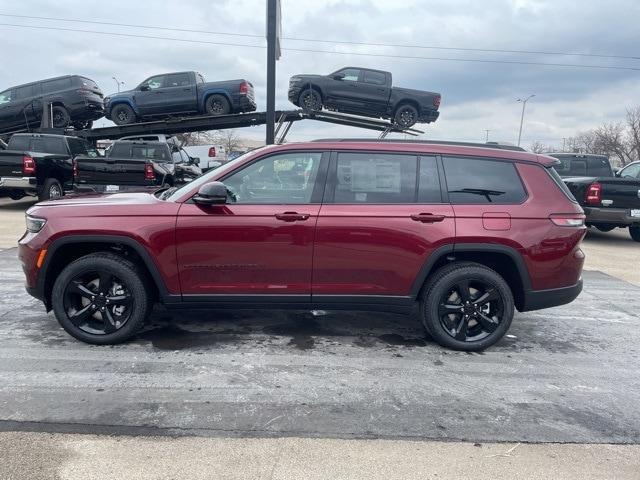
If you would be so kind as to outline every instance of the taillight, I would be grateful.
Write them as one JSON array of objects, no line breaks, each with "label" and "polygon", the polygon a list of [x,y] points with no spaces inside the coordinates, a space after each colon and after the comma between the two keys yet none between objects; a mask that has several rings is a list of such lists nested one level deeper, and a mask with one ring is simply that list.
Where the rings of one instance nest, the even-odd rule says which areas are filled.
[{"label": "taillight", "polygon": [[588,205],[600,205],[602,200],[602,185],[596,182],[591,184],[587,189],[585,195],[585,203]]},{"label": "taillight", "polygon": [[244,81],[240,83],[239,92],[241,94],[246,94],[249,92],[249,88],[250,86],[248,82]]},{"label": "taillight", "polygon": [[25,175],[34,175],[36,171],[36,164],[34,160],[31,156],[26,155],[24,156],[23,157],[23,163],[22,168],[24,176]]},{"label": "taillight", "polygon": [[555,225],[565,227],[581,227],[585,225],[585,214],[566,214],[556,213],[549,216],[550,219]]},{"label": "taillight", "polygon": [[145,180],[155,180],[155,171],[152,164],[146,164],[145,167]]},{"label": "taillight", "polygon": [[214,147],[210,147],[208,152],[208,156],[211,157],[216,157],[216,148]]},{"label": "taillight", "polygon": [[437,108],[439,108],[441,101],[441,97],[442,96],[438,95],[434,97],[433,102],[433,106]]},{"label": "taillight", "polygon": [[72,167],[72,174],[74,179],[77,179],[79,175],[78,169],[78,165],[76,160],[73,160]]}]

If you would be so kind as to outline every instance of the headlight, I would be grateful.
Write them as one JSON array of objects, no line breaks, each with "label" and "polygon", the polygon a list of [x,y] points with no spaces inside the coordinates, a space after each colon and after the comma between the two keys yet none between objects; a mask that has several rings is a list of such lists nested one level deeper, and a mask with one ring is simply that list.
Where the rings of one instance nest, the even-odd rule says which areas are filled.
[{"label": "headlight", "polygon": [[36,233],[40,231],[44,227],[46,223],[46,219],[35,217],[26,214],[26,230],[32,233]]}]

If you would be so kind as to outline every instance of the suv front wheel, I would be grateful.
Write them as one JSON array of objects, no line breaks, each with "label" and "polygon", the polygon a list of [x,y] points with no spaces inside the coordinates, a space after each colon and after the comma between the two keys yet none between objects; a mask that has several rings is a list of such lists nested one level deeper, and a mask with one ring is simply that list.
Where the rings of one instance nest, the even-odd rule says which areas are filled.
[{"label": "suv front wheel", "polygon": [[503,277],[493,270],[480,264],[466,262],[449,264],[435,272],[425,287],[422,303],[422,318],[426,331],[442,346],[463,351],[477,351],[486,349],[502,338],[509,328],[514,315],[514,302],[511,290]]},{"label": "suv front wheel", "polygon": [[55,315],[59,323],[69,334],[82,341],[94,344],[113,344],[125,341],[139,331],[152,310],[151,297],[145,283],[145,276],[131,261],[111,253],[104,252],[87,255],[74,261],[64,268],[55,281],[52,293],[52,304]]}]

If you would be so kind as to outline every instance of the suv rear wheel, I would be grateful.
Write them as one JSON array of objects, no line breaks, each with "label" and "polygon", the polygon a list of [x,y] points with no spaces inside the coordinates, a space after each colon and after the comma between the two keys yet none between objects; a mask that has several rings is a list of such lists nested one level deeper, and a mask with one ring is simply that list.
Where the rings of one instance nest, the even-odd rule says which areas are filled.
[{"label": "suv rear wheel", "polygon": [[70,116],[66,108],[60,105],[56,105],[52,107],[52,124],[54,128],[63,128],[67,127],[70,123]]},{"label": "suv rear wheel", "polygon": [[52,293],[52,304],[55,315],[60,324],[69,334],[82,341],[94,344],[113,344],[125,341],[139,331],[152,310],[151,297],[145,283],[145,276],[132,262],[117,255],[105,252],[87,255],[72,262],[61,272],[55,281]]},{"label": "suv rear wheel", "polygon": [[422,303],[422,320],[427,331],[441,346],[464,351],[479,351],[487,348],[502,338],[509,328],[514,314],[514,304],[513,295],[507,283],[496,271],[479,264],[466,262],[450,264],[440,269],[434,274],[425,287]]}]

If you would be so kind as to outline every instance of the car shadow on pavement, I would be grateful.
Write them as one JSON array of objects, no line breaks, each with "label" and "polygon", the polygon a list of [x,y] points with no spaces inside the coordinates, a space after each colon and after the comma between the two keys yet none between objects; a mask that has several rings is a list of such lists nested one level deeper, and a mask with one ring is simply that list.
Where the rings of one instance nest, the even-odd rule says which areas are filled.
[{"label": "car shadow on pavement", "polygon": [[307,311],[208,310],[204,311],[185,311],[175,315],[159,311],[154,314],[147,326],[138,336],[136,341],[143,344],[150,342],[153,347],[160,350],[202,349],[211,347],[250,344],[260,344],[264,346],[286,343],[297,350],[311,350],[322,344],[349,344],[362,348],[407,347],[423,347],[433,343],[425,333],[417,317],[401,315],[363,312],[329,312],[318,317]]}]

